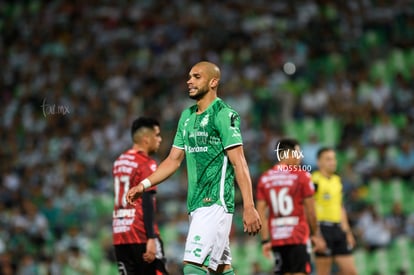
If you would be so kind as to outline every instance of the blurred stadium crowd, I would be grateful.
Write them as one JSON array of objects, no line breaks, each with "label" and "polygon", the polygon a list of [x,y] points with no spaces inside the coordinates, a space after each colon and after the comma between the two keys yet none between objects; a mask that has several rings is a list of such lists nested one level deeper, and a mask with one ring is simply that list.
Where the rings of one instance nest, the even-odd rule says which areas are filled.
[{"label": "blurred stadium crowd", "polygon": [[[161,159],[168,153],[181,110],[193,103],[187,97],[186,79],[189,68],[197,61],[206,59],[218,63],[223,71],[219,95],[241,114],[246,154],[254,182],[275,160],[273,148],[278,137],[289,135],[301,140],[305,164],[316,168],[315,152],[323,144],[337,148],[339,169],[345,188],[345,202],[359,245],[355,253],[360,274],[414,274],[414,184],[414,5],[412,1],[361,0],[339,1],[311,0],[285,1],[193,1],[185,0],[163,1],[105,1],[33,0],[0,2],[0,34],[1,93],[0,124],[1,129],[0,242],[0,274],[115,274],[111,241],[112,163],[118,154],[130,146],[129,126],[134,118],[141,115],[152,115],[161,120],[163,143],[157,158]],[[172,274],[179,274],[184,239],[187,228],[185,168],[159,187],[159,218]],[[233,240],[234,265],[239,274],[269,274],[271,264],[261,258],[257,239],[243,235],[240,212],[235,217]],[[285,62],[294,63],[295,72],[283,70]]]}]

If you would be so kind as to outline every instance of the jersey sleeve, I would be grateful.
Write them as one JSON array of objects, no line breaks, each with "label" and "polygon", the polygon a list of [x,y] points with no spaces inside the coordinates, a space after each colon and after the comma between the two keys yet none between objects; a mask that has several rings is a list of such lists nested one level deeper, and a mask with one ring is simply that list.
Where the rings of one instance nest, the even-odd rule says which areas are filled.
[{"label": "jersey sleeve", "polygon": [[256,188],[256,200],[265,200],[265,194],[264,185],[262,183],[262,177],[260,177],[259,181]]},{"label": "jersey sleeve", "polygon": [[[138,164],[137,168],[133,169],[130,178],[131,183],[131,187],[138,185],[141,181],[150,176],[157,168],[157,164],[154,159],[149,159],[149,160],[141,164],[137,163]],[[156,186],[152,186],[149,190],[156,190]]]},{"label": "jersey sleeve", "polygon": [[184,143],[184,134],[185,136],[184,129],[185,117],[187,117],[186,114],[187,110],[182,113],[178,123],[177,130],[174,138],[173,145],[175,147],[180,149],[184,149],[185,148]]},{"label": "jersey sleeve", "polygon": [[141,166],[136,167],[138,168],[134,168],[130,176],[130,182],[131,186],[130,187],[136,186],[137,185],[144,179],[143,174],[143,170],[142,172]]},{"label": "jersey sleeve", "polygon": [[303,196],[304,198],[309,197],[314,195],[315,191],[315,190],[310,173],[306,172],[302,172],[300,177],[302,189]]},{"label": "jersey sleeve", "polygon": [[311,179],[314,185],[315,193],[318,191],[318,176],[317,172],[313,172],[311,175]]},{"label": "jersey sleeve", "polygon": [[[149,174],[145,176],[147,177],[152,174],[156,170],[158,166],[155,160],[151,159],[149,162],[148,168],[148,172]],[[145,190],[152,193],[156,193],[158,185],[154,185],[153,186]]]},{"label": "jersey sleeve", "polygon": [[241,135],[240,126],[240,118],[239,114],[235,111],[229,108],[225,108],[220,111],[217,116],[216,121],[216,126],[218,130],[224,148],[226,149],[235,146],[243,144]]}]

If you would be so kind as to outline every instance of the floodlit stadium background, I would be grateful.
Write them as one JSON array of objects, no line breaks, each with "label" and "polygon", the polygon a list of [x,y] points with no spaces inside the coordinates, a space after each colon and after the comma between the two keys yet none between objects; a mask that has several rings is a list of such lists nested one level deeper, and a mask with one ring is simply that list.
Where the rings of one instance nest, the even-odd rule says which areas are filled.
[{"label": "floodlit stadium background", "polygon": [[[219,95],[241,114],[246,156],[254,182],[276,160],[272,150],[277,139],[282,136],[296,137],[301,141],[306,165],[315,165],[315,152],[322,144],[337,148],[339,167],[345,190],[345,202],[358,243],[355,255],[360,274],[396,274],[401,269],[414,275],[414,80],[414,4],[410,1],[353,0],[343,1],[304,0],[300,1],[191,1],[185,0],[163,1],[34,1],[2,1],[0,23],[1,104],[0,113],[1,140],[0,231],[0,274],[44,274],[48,268],[58,274],[116,274],[111,243],[112,184],[111,165],[116,156],[130,146],[129,127],[133,119],[140,115],[153,115],[162,122],[163,145],[156,159],[161,160],[169,151],[180,111],[194,102],[187,99],[186,82],[188,70],[197,61],[206,59],[217,63],[223,69]],[[159,220],[172,275],[181,274],[180,265],[187,228],[185,170],[183,166],[179,173],[159,187]],[[242,234],[241,212],[239,208],[235,217],[232,242],[235,269],[239,275],[269,274],[272,263],[261,257],[259,239]],[[391,215],[395,202],[401,205],[404,215]],[[371,204],[381,217],[374,221],[368,211]],[[368,249],[376,241],[380,249]]]}]

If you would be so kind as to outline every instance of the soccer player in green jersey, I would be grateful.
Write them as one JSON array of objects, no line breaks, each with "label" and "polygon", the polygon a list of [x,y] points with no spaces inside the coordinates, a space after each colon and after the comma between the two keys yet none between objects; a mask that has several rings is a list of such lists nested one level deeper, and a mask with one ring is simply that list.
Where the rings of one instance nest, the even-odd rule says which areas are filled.
[{"label": "soccer player in green jersey", "polygon": [[230,275],[234,274],[231,264],[231,256],[229,244],[229,237],[234,209],[234,181],[236,180],[242,194],[244,231],[253,235],[258,233],[262,225],[254,204],[250,174],[244,154],[242,138],[240,131],[240,118],[237,112],[219,98],[217,94],[220,78],[220,70],[215,64],[204,61],[198,63],[191,68],[188,81],[189,97],[196,100],[196,104],[182,111],[173,145],[169,154],[154,173],[129,191],[127,195],[128,202],[132,203],[147,189],[162,182],[176,171],[185,157],[188,171],[188,186],[187,203],[190,224],[184,252],[184,275],[195,274],[205,275],[209,269],[210,274],[223,274]]}]

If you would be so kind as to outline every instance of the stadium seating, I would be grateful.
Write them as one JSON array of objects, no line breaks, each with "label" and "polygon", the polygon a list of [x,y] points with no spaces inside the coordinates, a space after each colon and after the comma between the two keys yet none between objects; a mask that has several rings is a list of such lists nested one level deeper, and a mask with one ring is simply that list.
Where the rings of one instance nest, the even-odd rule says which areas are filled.
[{"label": "stadium seating", "polygon": [[[323,145],[338,146],[341,142],[343,115],[329,109],[322,117],[304,117],[300,110],[292,110],[292,120],[277,128],[282,122],[276,111],[281,104],[268,94],[266,84],[271,83],[275,93],[292,93],[297,107],[302,96],[306,94],[316,81],[322,79],[332,83],[340,71],[353,88],[362,93],[370,94],[374,79],[381,78],[392,86],[397,74],[403,74],[412,93],[414,65],[414,44],[411,14],[413,5],[402,6],[390,1],[387,11],[396,14],[394,18],[378,25],[370,12],[379,1],[362,1],[360,8],[351,1],[299,1],[288,5],[283,1],[268,6],[266,1],[215,1],[213,9],[209,9],[210,1],[101,1],[98,6],[85,1],[4,1],[0,27],[3,41],[0,56],[3,72],[1,98],[5,108],[0,108],[2,145],[0,150],[2,178],[0,189],[0,244],[6,243],[5,253],[11,253],[14,268],[22,266],[21,261],[38,244],[28,243],[25,250],[14,250],[6,241],[9,236],[15,236],[13,221],[23,218],[20,208],[24,197],[34,197],[30,192],[40,186],[40,197],[34,199],[40,210],[47,196],[63,216],[49,222],[51,236],[43,247],[39,247],[35,264],[46,256],[55,261],[54,245],[72,224],[82,224],[82,229],[91,242],[86,258],[96,266],[96,274],[116,274],[116,265],[105,255],[106,243],[94,229],[99,228],[110,232],[112,207],[111,180],[111,162],[120,147],[127,146],[118,134],[132,117],[142,113],[158,115],[169,104],[173,107],[160,115],[164,133],[173,132],[183,103],[182,92],[185,88],[185,69],[200,58],[215,60],[222,64],[224,83],[233,82],[228,86],[250,97],[252,109],[242,127],[251,131],[245,141],[247,158],[260,168],[270,166],[267,161],[259,162],[268,146],[257,148],[257,140],[268,134],[273,137],[284,135],[295,137],[302,143],[307,142],[310,134],[316,134]],[[392,243],[390,248],[370,253],[360,247],[355,254],[360,275],[368,275],[377,270],[385,274],[394,274],[402,265],[409,274],[414,274],[414,246],[411,239],[401,238]],[[392,204],[399,200],[407,213],[414,213],[414,190],[412,181],[395,178],[368,178],[359,187],[368,202],[374,203],[382,216],[390,213]],[[270,271],[273,263],[260,257],[260,246],[244,240],[241,219],[235,219],[234,265],[241,274],[250,274],[252,263],[258,262],[263,270]],[[179,205],[165,204],[161,228],[166,247],[173,246],[172,259],[183,244],[182,232],[178,232],[177,213],[185,209],[185,200],[170,194],[163,199]],[[72,176],[85,178],[93,198],[87,203],[66,203],[64,193],[78,182]],[[410,112],[395,111],[392,97],[384,110],[401,133],[410,128],[408,116]],[[45,98],[52,103],[64,104],[72,110],[69,116],[43,116],[40,106]],[[346,163],[355,162],[356,146],[337,150],[339,171]],[[352,140],[363,145],[367,152],[366,157],[375,161],[379,159],[378,147],[366,144],[365,136],[354,136]],[[108,80],[119,74],[126,84],[116,91],[108,90]],[[285,75],[282,68],[285,62],[299,60],[294,75]],[[262,87],[267,105],[255,103],[255,86]],[[393,144],[387,149],[392,160],[400,153],[398,144]],[[365,15],[348,17],[346,12],[358,8]],[[367,109],[365,114],[373,125],[379,120]],[[252,169],[252,179],[256,180],[261,169]],[[165,145],[172,140],[171,136],[163,136]],[[90,154],[94,162],[78,156]],[[70,202],[76,202],[77,194],[74,190]],[[167,154],[167,144],[159,156]],[[361,111],[355,101],[355,114]],[[270,106],[266,112],[260,112],[263,106]],[[209,39],[209,30],[217,37]],[[199,16],[199,11],[206,11],[205,16]],[[87,143],[88,151],[80,152]],[[173,261],[182,262],[178,255]],[[369,130],[370,125],[364,125],[364,130]],[[182,13],[187,16],[177,18]]]}]

